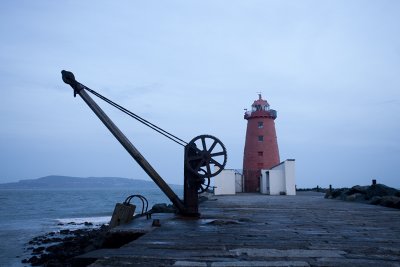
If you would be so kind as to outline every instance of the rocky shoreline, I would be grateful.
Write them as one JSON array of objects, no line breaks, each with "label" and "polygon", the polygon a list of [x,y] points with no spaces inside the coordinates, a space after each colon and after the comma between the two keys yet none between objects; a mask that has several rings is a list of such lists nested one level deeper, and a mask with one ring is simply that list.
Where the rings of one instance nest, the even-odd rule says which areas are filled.
[{"label": "rocky shoreline", "polygon": [[326,191],[325,198],[332,199],[340,199],[340,200],[366,203],[368,204],[379,205],[392,208],[400,209],[400,190],[393,188],[387,186],[382,184],[374,184],[369,186],[361,186],[357,185],[350,188],[331,189]]},{"label": "rocky shoreline", "polygon": [[52,232],[33,238],[28,244],[27,250],[31,252],[32,256],[31,258],[22,260],[22,263],[28,263],[34,266],[72,266],[72,258],[76,256],[102,247],[107,235],[108,227],[104,225],[99,228],[95,229],[60,230],[59,232]]},{"label": "rocky shoreline", "polygon": [[[117,248],[134,240],[143,235],[143,233],[117,232],[110,231],[109,225],[103,225],[93,228],[84,228],[72,230],[68,229],[47,233],[36,237],[29,241],[26,249],[31,255],[31,257],[20,261],[24,264],[29,264],[33,266],[63,266],[67,267],[72,266],[86,266],[87,264],[76,263],[75,257],[94,250],[105,248]],[[159,203],[153,206],[149,213],[173,213],[177,211],[172,204]],[[93,227],[92,222],[86,222],[79,224],[71,222],[61,226],[70,226]]]},{"label": "rocky shoreline", "polygon": [[63,266],[67,267],[72,266],[85,266],[90,263],[85,264],[76,261],[75,257],[94,250],[105,248],[118,248],[138,238],[144,234],[142,233],[110,232],[108,225],[103,225],[99,228],[91,229],[63,230],[56,232],[52,232],[33,238],[28,244],[27,250],[30,251],[32,256],[28,259],[20,261],[25,264],[30,264],[33,266]]}]

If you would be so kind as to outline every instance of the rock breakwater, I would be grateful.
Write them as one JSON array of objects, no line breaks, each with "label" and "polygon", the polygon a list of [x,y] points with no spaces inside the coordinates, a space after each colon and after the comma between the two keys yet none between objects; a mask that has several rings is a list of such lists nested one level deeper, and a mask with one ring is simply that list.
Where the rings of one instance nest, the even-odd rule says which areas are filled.
[{"label": "rock breakwater", "polygon": [[400,190],[381,184],[376,184],[368,186],[361,186],[357,185],[350,188],[343,188],[328,190],[325,195],[325,198],[332,199],[338,199],[346,201],[353,201],[382,206],[400,209]]}]

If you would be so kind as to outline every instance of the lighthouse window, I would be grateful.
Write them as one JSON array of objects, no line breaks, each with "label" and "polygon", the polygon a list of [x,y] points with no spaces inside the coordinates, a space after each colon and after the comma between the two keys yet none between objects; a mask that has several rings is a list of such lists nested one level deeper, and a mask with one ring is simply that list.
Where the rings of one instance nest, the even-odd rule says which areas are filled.
[{"label": "lighthouse window", "polygon": [[258,141],[261,142],[264,140],[263,136],[258,136]]},{"label": "lighthouse window", "polygon": [[258,122],[258,128],[263,128],[263,122]]},{"label": "lighthouse window", "polygon": [[263,151],[258,151],[258,156],[262,156],[261,157],[263,156]]}]

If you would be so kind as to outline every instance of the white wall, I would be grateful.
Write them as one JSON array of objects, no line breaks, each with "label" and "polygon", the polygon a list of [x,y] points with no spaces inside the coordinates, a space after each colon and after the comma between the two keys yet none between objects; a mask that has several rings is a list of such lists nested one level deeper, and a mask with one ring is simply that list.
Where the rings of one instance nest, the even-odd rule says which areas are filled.
[{"label": "white wall", "polygon": [[280,192],[284,191],[284,181],[282,173],[282,171],[278,169],[276,170],[277,169],[273,170],[262,170],[261,172],[262,176],[260,182],[260,193],[265,194],[274,195],[278,195],[281,193]]},{"label": "white wall", "polygon": [[[285,192],[285,187],[283,171],[279,169],[273,169],[269,170],[262,170],[263,190],[262,188],[261,193],[273,195],[280,195],[281,192]],[[269,183],[269,191],[268,188],[268,181]]]},{"label": "white wall", "polygon": [[236,171],[234,170],[226,170],[226,169],[221,171],[218,175],[212,178],[214,182],[214,188],[215,186],[214,193],[216,195],[230,195],[235,194],[236,190]]},{"label": "white wall", "polygon": [[287,195],[296,195],[295,176],[295,160],[286,160],[285,163],[285,182],[286,186],[285,190]]},{"label": "white wall", "polygon": [[279,195],[284,192],[287,195],[296,195],[295,186],[295,160],[287,160],[269,170],[262,170],[261,173],[262,174],[260,186],[261,186],[260,191],[262,194]]},{"label": "white wall", "polygon": [[237,172],[235,174],[235,191],[236,193],[240,193],[243,192],[243,178],[242,174],[241,174]]}]

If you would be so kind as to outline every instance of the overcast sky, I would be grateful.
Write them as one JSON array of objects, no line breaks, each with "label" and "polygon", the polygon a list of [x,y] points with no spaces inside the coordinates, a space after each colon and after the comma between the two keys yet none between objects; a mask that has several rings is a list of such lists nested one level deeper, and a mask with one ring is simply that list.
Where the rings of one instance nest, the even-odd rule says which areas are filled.
[{"label": "overcast sky", "polygon": [[[0,182],[8,182],[54,174],[73,176],[112,176],[149,179],[79,97],[73,98],[72,89],[62,82],[60,71],[64,69],[73,71],[77,80],[158,125],[188,141],[200,134],[216,135],[228,149],[227,168],[242,169],[246,122],[243,118],[244,108],[249,108],[259,92],[279,114],[275,122],[281,159],[296,158],[296,182],[299,187],[367,185],[374,179],[391,186],[400,187],[400,1],[350,1],[266,1],[204,1],[20,1],[2,0],[0,6]],[[183,148],[122,114],[102,104],[103,108],[167,182],[181,184],[183,180]]]}]

